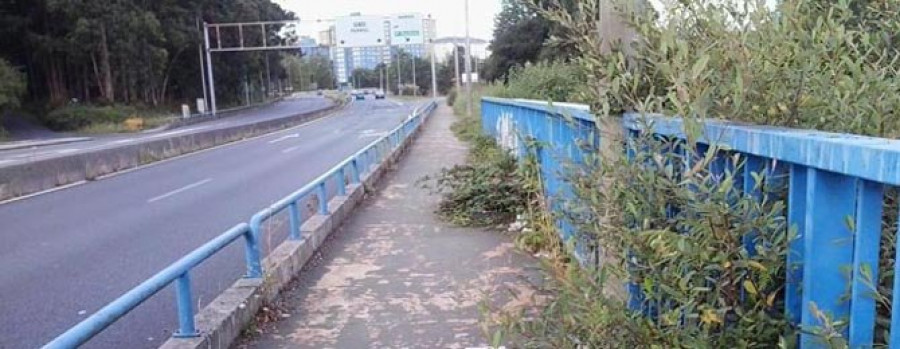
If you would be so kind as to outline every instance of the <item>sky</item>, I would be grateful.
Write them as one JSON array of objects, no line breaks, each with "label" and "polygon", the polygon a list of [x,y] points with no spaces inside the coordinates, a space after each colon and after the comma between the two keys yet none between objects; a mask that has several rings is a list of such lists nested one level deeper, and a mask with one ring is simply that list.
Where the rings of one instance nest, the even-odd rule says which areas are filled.
[{"label": "sky", "polygon": [[[273,0],[284,8],[295,13],[301,19],[300,34],[311,36],[318,40],[318,31],[326,29],[329,23],[319,21],[347,15],[353,12],[360,12],[364,15],[385,15],[394,13],[417,12],[421,13],[425,16],[429,15],[436,19],[437,37],[456,36],[465,36],[464,0]],[[493,37],[494,17],[501,9],[501,0],[469,0],[470,11],[470,31],[473,38],[489,40]]]}]

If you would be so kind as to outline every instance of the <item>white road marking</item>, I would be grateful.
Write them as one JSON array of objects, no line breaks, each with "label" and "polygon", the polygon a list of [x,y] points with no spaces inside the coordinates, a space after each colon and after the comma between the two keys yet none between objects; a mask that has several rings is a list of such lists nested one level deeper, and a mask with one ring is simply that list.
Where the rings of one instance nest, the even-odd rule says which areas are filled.
[{"label": "white road marking", "polygon": [[0,160],[0,164],[8,163],[12,162],[16,162],[13,160]]},{"label": "white road marking", "polygon": [[121,139],[123,140],[119,140],[108,143],[110,144],[123,144],[132,142],[136,141],[133,139]]},{"label": "white road marking", "polygon": [[146,203],[151,203],[173,196],[186,191],[200,186],[212,181],[212,178],[208,178],[192,184],[191,184],[164,194],[150,199]]},{"label": "white road marking", "polygon": [[69,148],[65,149],[64,149],[56,151],[57,154],[66,154],[79,151],[79,149]]},{"label": "white road marking", "polygon": [[296,150],[300,148],[302,146],[292,146],[294,147],[287,148],[281,151],[283,153],[288,153]]},{"label": "white road marking", "polygon": [[189,132],[206,128],[205,126],[203,127],[196,127],[179,130],[171,131],[158,134],[147,137],[148,138],[157,138],[170,136]]},{"label": "white road marking", "polygon": [[278,143],[279,142],[289,139],[295,138],[299,138],[299,134],[298,133],[294,133],[294,134],[285,135],[274,140],[267,142],[270,144]]},{"label": "white road marking", "polygon": [[365,134],[361,134],[357,137],[360,139],[371,138],[379,138],[384,136],[387,135],[387,132],[379,132],[381,133]]}]

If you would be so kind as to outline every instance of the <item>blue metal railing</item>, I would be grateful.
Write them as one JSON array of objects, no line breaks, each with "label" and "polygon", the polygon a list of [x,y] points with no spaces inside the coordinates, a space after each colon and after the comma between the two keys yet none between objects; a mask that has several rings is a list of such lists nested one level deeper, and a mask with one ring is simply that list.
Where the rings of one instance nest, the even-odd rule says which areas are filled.
[{"label": "blue metal railing", "polygon": [[[247,267],[246,278],[263,278],[259,241],[263,234],[262,223],[286,209],[290,213],[289,239],[301,240],[300,228],[304,221],[299,209],[299,201],[308,195],[315,195],[318,203],[317,214],[328,215],[328,203],[332,197],[346,195],[347,182],[345,175],[350,171],[349,183],[361,184],[362,176],[372,170],[372,166],[379,164],[396,149],[402,145],[436,107],[436,102],[431,102],[421,108],[414,110],[408,118],[386,135],[381,137],[305,186],[252,216],[249,224],[243,223],[237,225],[191,252],[105,306],[95,313],[46,344],[43,348],[73,348],[85,343],[174,281],[179,327],[173,336],[179,338],[195,337],[199,335],[194,322],[195,311],[192,301],[190,270],[243,236],[245,241],[245,260]],[[326,182],[338,179],[335,192],[329,194]]]},{"label": "blue metal railing", "polygon": [[[877,313],[872,280],[877,284],[882,237],[885,188],[900,185],[900,141],[896,140],[804,130],[741,124],[709,120],[703,124],[702,136],[697,142],[698,148],[714,145],[721,150],[714,157],[724,161],[736,155],[744,160],[743,172],[736,174],[744,183],[741,190],[753,196],[753,175],[761,173],[780,173],[786,177],[788,195],[785,219],[798,232],[786,256],[788,268],[784,290],[786,316],[793,324],[805,329],[813,329],[823,325],[812,307],[847,325],[842,334],[852,348],[873,346]],[[482,100],[482,130],[521,155],[525,145],[509,139],[517,135],[535,139],[545,144],[537,154],[548,198],[568,194],[564,176],[570,170],[559,164],[563,162],[579,163],[584,155],[584,144],[599,144],[598,126],[592,116],[581,107],[565,106],[549,106],[544,102],[535,102],[486,98]],[[651,136],[686,141],[683,119],[652,115],[625,114],[623,118],[622,133],[627,141],[649,131]],[[891,347],[900,347],[900,310],[891,314],[888,339]],[[820,347],[825,344],[813,333],[804,330],[800,337],[800,347],[805,348]],[[895,263],[893,282],[892,304],[900,304],[900,264]],[[571,227],[562,227],[563,234],[569,236]],[[561,206],[550,204],[555,211]],[[888,256],[896,261],[900,256]]]}]

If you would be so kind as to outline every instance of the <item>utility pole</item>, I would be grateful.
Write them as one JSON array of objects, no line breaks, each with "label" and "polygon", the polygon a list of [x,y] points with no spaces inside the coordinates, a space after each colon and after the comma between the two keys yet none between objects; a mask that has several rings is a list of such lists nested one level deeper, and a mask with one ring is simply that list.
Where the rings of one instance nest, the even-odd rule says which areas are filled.
[{"label": "utility pole", "polygon": [[437,81],[436,76],[435,53],[435,49],[434,45],[433,40],[429,40],[431,41],[431,50],[430,54],[431,58],[430,64],[431,63],[432,86],[432,97],[437,99]]},{"label": "utility pole", "polygon": [[[209,113],[209,102],[207,89],[206,82],[206,73],[204,59],[204,52],[202,44],[198,44],[199,57],[200,67],[201,83],[203,95],[204,113]],[[196,19],[196,24],[199,30],[200,23],[200,19],[198,16]]]},{"label": "utility pole", "polygon": [[453,46],[454,46],[454,56],[455,78],[454,76],[456,92],[458,93],[462,93],[460,79],[461,79],[459,63],[459,51],[458,53],[459,48],[454,38]]},{"label": "utility pole", "polygon": [[416,77],[417,63],[415,55],[411,55],[412,67],[412,79],[414,95],[418,96],[418,86],[416,81]]},{"label": "utility pole", "polygon": [[208,78],[209,88],[210,106],[211,106],[210,110],[213,116],[215,116],[217,111],[215,89],[214,77],[213,72],[213,63],[211,59],[210,45],[209,40],[209,25],[204,22],[204,41],[206,54],[206,58],[207,66],[206,64]]},{"label": "utility pole", "polygon": [[[270,90],[272,86],[271,83],[271,74],[270,70],[269,53],[270,52],[266,51],[265,54],[266,77],[266,86],[264,90],[265,96],[264,100],[270,98]],[[265,35],[265,32],[262,34]]]},{"label": "utility pole", "polygon": [[398,95],[402,96],[403,95],[402,86],[402,78],[401,59],[402,57],[401,52],[398,45],[397,56],[397,61],[398,89]]},{"label": "utility pole", "polygon": [[473,115],[473,104],[475,103],[472,88],[473,80],[472,82],[471,48],[469,14],[469,0],[465,0],[465,17],[466,39],[466,47],[465,64],[467,80],[466,82],[466,86],[468,98],[467,109],[467,115],[472,118]]},{"label": "utility pole", "polygon": [[202,90],[203,94],[204,106],[204,113],[209,112],[209,104],[207,88],[206,84],[204,56],[203,47],[202,45],[198,45],[199,56],[201,81]]}]

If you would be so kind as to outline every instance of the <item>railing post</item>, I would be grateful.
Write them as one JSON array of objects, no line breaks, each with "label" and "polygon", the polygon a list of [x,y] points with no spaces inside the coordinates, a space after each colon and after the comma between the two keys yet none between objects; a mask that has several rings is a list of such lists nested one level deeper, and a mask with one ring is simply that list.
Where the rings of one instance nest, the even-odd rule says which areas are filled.
[{"label": "railing post", "polygon": [[369,154],[371,148],[367,148],[360,156],[360,164],[358,164],[358,173],[363,174],[367,173],[368,172]]},{"label": "railing post", "polygon": [[346,194],[346,189],[345,172],[344,167],[341,167],[338,172],[338,176],[339,178],[337,187],[338,195],[343,196],[347,195]]},{"label": "railing post", "polygon": [[849,340],[850,348],[863,348],[873,346],[876,318],[876,304],[875,299],[872,295],[878,293],[873,287],[878,284],[879,258],[879,252],[881,236],[884,192],[882,184],[865,180],[860,180],[856,200],[856,220],[854,225],[853,262],[850,307]]},{"label": "railing post", "polygon": [[195,327],[192,294],[189,273],[187,272],[178,277],[175,282],[176,299],[179,324],[179,330],[172,335],[177,338],[190,338],[200,336]]},{"label": "railing post", "polygon": [[807,167],[795,164],[791,164],[790,169],[788,192],[788,206],[787,215],[789,231],[795,234],[790,236],[792,239],[789,243],[786,266],[787,272],[785,288],[785,310],[787,317],[791,324],[800,326],[801,316],[803,311],[802,298],[803,265],[804,257],[804,244],[803,237],[805,232],[807,179],[808,172]]},{"label": "railing post", "polygon": [[360,174],[359,165],[357,159],[353,159],[351,163],[351,172],[353,183],[360,183]]},{"label": "railing post", "polygon": [[328,208],[328,202],[326,189],[324,180],[317,187],[317,193],[319,200],[319,214],[323,215],[327,215],[329,213]]},{"label": "railing post", "polygon": [[301,237],[300,232],[300,215],[298,205],[296,200],[289,205],[290,225],[289,240],[300,240]]},{"label": "railing post", "polygon": [[245,241],[245,259],[247,267],[247,271],[246,278],[262,278],[262,270],[260,260],[260,256],[258,243],[258,239],[260,235],[260,231],[258,223],[251,226],[251,231],[244,233]]},{"label": "railing post", "polygon": [[[845,272],[846,267],[853,264],[853,248],[842,243],[853,240],[853,231],[845,224],[846,218],[855,216],[856,204],[854,199],[857,193],[857,179],[846,175],[808,167],[805,228],[804,243],[804,277],[802,287],[802,302],[803,310],[801,320],[803,328],[813,329],[824,325],[818,314],[813,312],[813,305],[823,314],[827,315],[831,321],[840,321],[849,316],[850,304],[844,296],[847,280]],[[801,347],[815,347],[821,340],[817,335],[804,332],[801,336]],[[841,334],[846,337],[849,333],[846,327]]]}]

